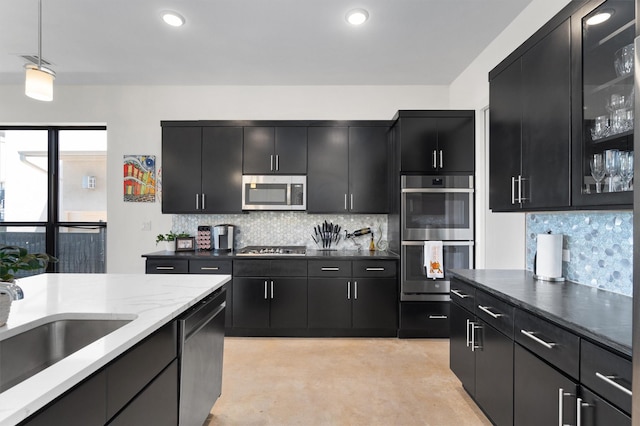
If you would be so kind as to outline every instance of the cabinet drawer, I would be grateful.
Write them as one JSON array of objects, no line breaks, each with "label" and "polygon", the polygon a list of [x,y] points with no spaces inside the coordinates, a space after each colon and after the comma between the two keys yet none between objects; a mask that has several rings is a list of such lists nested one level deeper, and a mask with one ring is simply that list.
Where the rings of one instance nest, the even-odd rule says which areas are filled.
[{"label": "cabinet drawer", "polygon": [[581,373],[580,382],[607,400],[630,415],[632,400],[631,394],[632,372],[632,362],[605,349],[583,339],[581,342]]},{"label": "cabinet drawer", "polygon": [[404,302],[400,304],[400,329],[399,333],[400,337],[449,337],[449,302]]},{"label": "cabinet drawer", "polygon": [[175,358],[177,357],[177,326],[176,321],[166,325],[128,351],[108,366],[106,370],[107,378],[107,418],[110,418],[122,408]]},{"label": "cabinet drawer", "polygon": [[214,260],[202,259],[200,260],[189,260],[189,273],[194,274],[232,274],[232,261],[230,260],[220,261],[222,260]]},{"label": "cabinet drawer", "polygon": [[314,260],[308,262],[308,276],[325,277],[351,277],[351,261],[337,260]]},{"label": "cabinet drawer", "polygon": [[608,403],[586,388],[582,387],[581,392],[582,403],[580,407],[583,425],[596,425],[619,426],[631,426],[631,419],[629,416]]},{"label": "cabinet drawer", "polygon": [[289,276],[294,277],[307,277],[307,260],[297,260],[287,259],[285,260],[272,260],[270,266],[270,277],[285,277]]},{"label": "cabinet drawer", "polygon": [[236,276],[259,277],[270,276],[270,260],[262,259],[254,259],[250,260],[246,259],[247,260],[233,260],[233,273],[234,277]]},{"label": "cabinet drawer", "polygon": [[577,380],[579,377],[579,362],[580,338],[572,333],[560,327],[538,317],[516,308],[515,315],[515,324],[514,335],[516,341],[554,366],[567,374]]},{"label": "cabinet drawer", "polygon": [[476,303],[475,310],[476,316],[506,335],[513,340],[513,335],[514,315],[515,307],[487,293],[477,290],[475,299]]},{"label": "cabinet drawer", "polygon": [[475,308],[475,300],[476,288],[468,284],[457,279],[452,279],[450,285],[450,296],[452,301],[457,304],[463,307],[469,311],[473,313]]},{"label": "cabinet drawer", "polygon": [[396,262],[391,260],[386,261],[380,260],[364,260],[360,261],[352,261],[353,277],[394,277],[397,275],[396,268]]},{"label": "cabinet drawer", "polygon": [[185,274],[189,272],[189,261],[186,259],[146,259],[146,274],[160,274],[183,273]]}]

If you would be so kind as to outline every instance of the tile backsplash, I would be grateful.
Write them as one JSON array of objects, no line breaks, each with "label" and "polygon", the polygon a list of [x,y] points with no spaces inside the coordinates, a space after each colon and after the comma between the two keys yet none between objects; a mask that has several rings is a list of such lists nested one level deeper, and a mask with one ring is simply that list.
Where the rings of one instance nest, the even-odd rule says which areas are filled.
[{"label": "tile backsplash", "polygon": [[172,219],[172,231],[177,232],[187,232],[195,236],[199,225],[233,224],[236,228],[234,244],[237,249],[251,245],[286,245],[305,246],[310,249],[319,248],[312,239],[313,227],[326,221],[342,227],[342,240],[336,245],[331,247],[341,250],[357,250],[359,243],[365,251],[369,246],[370,236],[367,235],[344,241],[344,230],[351,232],[369,226],[373,231],[376,244],[383,247],[387,242],[387,215],[382,214],[362,215],[349,215],[309,214],[302,212],[252,212],[240,214],[184,215],[174,215]]},{"label": "tile backsplash", "polygon": [[633,211],[609,211],[609,212],[530,213],[526,215],[526,264],[528,270],[534,270],[534,258],[536,250],[536,235],[550,231],[554,234],[563,234],[563,248],[570,251],[570,262],[563,262],[563,276],[571,281],[631,296],[633,284],[632,274],[633,240]]}]

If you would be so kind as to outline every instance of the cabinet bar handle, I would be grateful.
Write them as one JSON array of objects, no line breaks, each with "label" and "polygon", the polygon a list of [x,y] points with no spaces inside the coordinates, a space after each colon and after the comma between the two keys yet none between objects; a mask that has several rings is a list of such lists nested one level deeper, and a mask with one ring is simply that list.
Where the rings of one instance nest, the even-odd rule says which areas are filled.
[{"label": "cabinet bar handle", "polygon": [[274,156],[272,155],[270,155],[270,170],[273,171],[274,169]]},{"label": "cabinet bar handle", "polygon": [[558,344],[551,342],[547,342],[537,337],[533,334],[535,332],[531,331],[521,330],[521,333],[548,349],[551,349]]},{"label": "cabinet bar handle", "polygon": [[345,192],[344,197],[344,209],[345,211],[348,210],[347,201],[347,195]]},{"label": "cabinet bar handle", "polygon": [[576,426],[582,426],[582,408],[585,408],[590,406],[590,404],[588,403],[583,402],[582,398],[578,397],[576,401]]},{"label": "cabinet bar handle", "polygon": [[195,194],[195,209],[198,210],[199,210],[199,194]]},{"label": "cabinet bar handle", "polygon": [[219,267],[202,267],[199,269],[204,270],[211,270],[215,271],[219,270]]},{"label": "cabinet bar handle", "polygon": [[276,171],[279,171],[279,155],[276,155],[276,167],[275,165]]},{"label": "cabinet bar handle", "polygon": [[474,352],[477,347],[476,348],[475,335],[475,330],[480,327],[475,324],[477,323],[471,322],[470,321],[471,329],[471,351]]},{"label": "cabinet bar handle", "polygon": [[348,281],[347,286],[347,298],[350,299],[351,299],[351,285],[350,281]]},{"label": "cabinet bar handle", "polygon": [[498,314],[491,311],[489,307],[478,305],[478,308],[484,312],[488,314],[495,319],[497,319],[505,315],[501,314]]},{"label": "cabinet bar handle", "polygon": [[350,196],[350,209],[353,210],[354,206],[354,200],[353,193],[351,193]]},{"label": "cabinet bar handle", "polygon": [[452,289],[449,291],[460,298],[464,299],[465,298],[470,297],[470,295],[467,295],[460,292],[460,291],[456,289]]},{"label": "cabinet bar handle", "polygon": [[205,198],[206,194],[204,193],[202,193],[202,210],[205,210],[206,209],[205,202]]},{"label": "cabinet bar handle", "polygon": [[470,334],[469,330],[471,321],[468,319],[466,319],[466,346],[469,347],[470,343]]},{"label": "cabinet bar handle", "polygon": [[341,269],[338,267],[321,267],[321,270],[324,271],[338,271]]},{"label": "cabinet bar handle", "polygon": [[449,318],[445,315],[429,315],[429,319],[446,319]]},{"label": "cabinet bar handle", "polygon": [[604,375],[598,372],[595,373],[596,376],[610,385],[630,396],[632,396],[632,391],[631,391],[613,380],[618,378],[617,376],[609,375]]},{"label": "cabinet bar handle", "polygon": [[368,267],[367,266],[366,271],[383,271],[386,269],[383,267]]},{"label": "cabinet bar handle", "polygon": [[264,282],[264,299],[268,299],[268,293],[267,289],[268,283],[266,279]]},{"label": "cabinet bar handle", "polygon": [[357,281],[354,281],[354,300],[357,300],[358,296],[358,285]]},{"label": "cabinet bar handle", "polygon": [[272,300],[274,297],[274,283],[272,280],[270,283],[271,297]]},{"label": "cabinet bar handle", "polygon": [[511,179],[511,204],[514,205],[515,203],[515,176],[512,176]]},{"label": "cabinet bar handle", "polygon": [[443,168],[443,150],[440,150],[439,153],[440,168]]},{"label": "cabinet bar handle", "polygon": [[433,169],[436,169],[437,167],[437,160],[436,158],[437,154],[436,150],[433,150],[432,157],[433,162],[432,163]]},{"label": "cabinet bar handle", "polygon": [[176,268],[173,266],[158,266],[157,265],[156,270],[173,270]]}]

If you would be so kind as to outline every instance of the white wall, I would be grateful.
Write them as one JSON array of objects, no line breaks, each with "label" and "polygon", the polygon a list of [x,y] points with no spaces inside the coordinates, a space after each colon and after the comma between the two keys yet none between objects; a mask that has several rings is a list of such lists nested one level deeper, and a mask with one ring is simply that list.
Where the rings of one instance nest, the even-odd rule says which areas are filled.
[{"label": "white wall", "polygon": [[455,109],[476,109],[476,219],[478,225],[476,231],[476,267],[504,269],[525,267],[525,215],[520,213],[492,213],[488,207],[488,132],[485,125],[486,121],[485,109],[489,106],[489,92],[488,73],[492,69],[550,19],[569,3],[569,0],[533,0],[531,4],[484,50],[450,86],[450,108]]},{"label": "white wall", "polygon": [[[122,193],[122,164],[124,154],[154,154],[161,165],[161,120],[187,120],[266,119],[389,120],[398,109],[448,109],[448,87],[435,86],[286,86],[274,87],[248,86],[244,87],[228,86],[144,87],[140,86],[102,87],[54,86],[54,102],[46,103],[31,100],[24,95],[22,86],[0,86],[0,118],[4,124],[106,124],[108,137],[108,225],[107,270],[113,273],[144,272],[144,264],[141,254],[157,250],[154,235],[170,231],[171,215],[161,215],[161,203],[124,203]],[[141,231],[143,221],[152,223],[150,231]]]}]

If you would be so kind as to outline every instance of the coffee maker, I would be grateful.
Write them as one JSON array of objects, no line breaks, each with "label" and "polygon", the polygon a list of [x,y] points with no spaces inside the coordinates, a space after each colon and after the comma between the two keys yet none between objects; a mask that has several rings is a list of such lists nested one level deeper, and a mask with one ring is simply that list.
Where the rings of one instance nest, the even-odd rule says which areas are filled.
[{"label": "coffee maker", "polygon": [[233,251],[234,247],[234,232],[235,226],[228,224],[221,224],[213,227],[213,246],[214,250],[221,251]]}]

